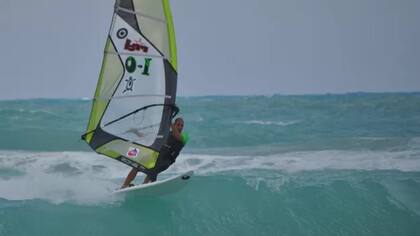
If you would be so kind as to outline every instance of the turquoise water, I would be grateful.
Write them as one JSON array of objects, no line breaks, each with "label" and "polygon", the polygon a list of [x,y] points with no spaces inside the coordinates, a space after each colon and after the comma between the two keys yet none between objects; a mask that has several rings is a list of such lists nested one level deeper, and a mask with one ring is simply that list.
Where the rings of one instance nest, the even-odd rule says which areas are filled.
[{"label": "turquoise water", "polygon": [[163,235],[420,235],[420,134],[420,93],[365,94],[365,93],[338,95],[199,97],[182,97],[178,101],[191,140],[175,164],[160,177],[164,178],[193,168],[197,174],[184,189],[175,194],[158,197],[129,198],[110,196],[108,192],[118,187],[129,170],[127,166],[94,153],[79,139],[85,128],[90,108],[90,100],[45,99],[0,101],[0,235],[114,235],[118,234]]}]

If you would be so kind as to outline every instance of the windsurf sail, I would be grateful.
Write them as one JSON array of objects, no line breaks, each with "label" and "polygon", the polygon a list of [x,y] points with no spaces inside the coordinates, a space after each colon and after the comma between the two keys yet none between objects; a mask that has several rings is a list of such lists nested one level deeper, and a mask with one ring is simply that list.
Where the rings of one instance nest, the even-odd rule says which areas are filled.
[{"label": "windsurf sail", "polygon": [[169,4],[169,0],[117,0],[108,37],[107,38],[101,70],[94,97],[89,120],[86,132],[82,137],[89,145],[96,152],[123,162],[144,172],[154,167],[161,148],[165,142],[169,133],[171,120],[178,110],[175,105],[177,80],[177,60],[174,28]]}]

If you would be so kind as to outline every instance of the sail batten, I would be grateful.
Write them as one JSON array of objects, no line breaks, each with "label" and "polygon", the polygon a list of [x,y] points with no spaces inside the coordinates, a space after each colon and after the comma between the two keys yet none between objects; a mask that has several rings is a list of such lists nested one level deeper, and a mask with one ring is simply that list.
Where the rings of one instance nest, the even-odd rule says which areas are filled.
[{"label": "sail batten", "polygon": [[166,20],[159,18],[151,16],[139,11],[134,11],[126,8],[120,7],[116,8],[117,10],[118,11],[119,11],[135,15],[137,15],[147,18],[157,21],[158,21],[165,24],[167,23]]},{"label": "sail batten", "polygon": [[[126,52],[120,52],[108,51],[104,51],[105,54],[120,55],[128,55],[126,56],[140,55],[138,54],[140,53]],[[149,55],[147,56],[149,57],[165,59],[169,59],[164,56],[158,55]],[[146,55],[148,54],[140,54],[141,55]]]},{"label": "sail batten", "polygon": [[96,89],[86,133],[83,138],[96,152],[120,161],[145,172],[154,167],[161,148],[168,136],[172,117],[178,110],[175,104],[177,79],[176,52],[172,18],[169,12],[169,0],[117,0],[115,6],[107,41],[104,51],[102,66]]},{"label": "sail batten", "polygon": [[154,94],[141,94],[143,95],[138,95],[122,96],[105,97],[99,97],[95,99],[107,100],[114,99],[119,99],[139,97],[152,97],[169,98],[170,100],[171,96],[170,95]]}]

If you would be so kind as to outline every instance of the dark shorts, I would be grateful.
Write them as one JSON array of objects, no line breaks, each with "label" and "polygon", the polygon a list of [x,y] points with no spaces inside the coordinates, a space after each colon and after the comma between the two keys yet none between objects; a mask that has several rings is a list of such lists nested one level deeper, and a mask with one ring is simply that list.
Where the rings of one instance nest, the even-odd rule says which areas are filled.
[{"label": "dark shorts", "polygon": [[164,156],[165,155],[160,155],[156,162],[155,167],[149,170],[147,174],[150,180],[155,181],[156,181],[157,177],[158,174],[169,168],[169,166],[173,164],[174,162],[170,159]]}]

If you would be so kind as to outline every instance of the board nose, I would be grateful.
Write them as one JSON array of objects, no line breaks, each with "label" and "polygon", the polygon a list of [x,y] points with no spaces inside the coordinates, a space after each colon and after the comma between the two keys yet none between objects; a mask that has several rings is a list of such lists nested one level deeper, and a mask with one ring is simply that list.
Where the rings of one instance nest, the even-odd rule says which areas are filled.
[{"label": "board nose", "polygon": [[183,180],[187,180],[191,177],[189,175],[185,175],[181,177]]}]

